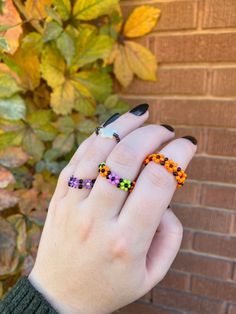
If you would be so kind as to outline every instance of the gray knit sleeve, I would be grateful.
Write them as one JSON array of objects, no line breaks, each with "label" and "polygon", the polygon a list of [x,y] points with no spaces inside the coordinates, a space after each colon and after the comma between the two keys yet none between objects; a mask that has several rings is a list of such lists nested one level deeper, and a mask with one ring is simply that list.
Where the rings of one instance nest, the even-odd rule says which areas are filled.
[{"label": "gray knit sleeve", "polygon": [[12,288],[6,295],[3,300],[0,301],[0,314],[20,314],[22,313],[27,314],[56,314],[58,313],[49,303],[38,290],[35,289],[26,276],[22,276]]}]

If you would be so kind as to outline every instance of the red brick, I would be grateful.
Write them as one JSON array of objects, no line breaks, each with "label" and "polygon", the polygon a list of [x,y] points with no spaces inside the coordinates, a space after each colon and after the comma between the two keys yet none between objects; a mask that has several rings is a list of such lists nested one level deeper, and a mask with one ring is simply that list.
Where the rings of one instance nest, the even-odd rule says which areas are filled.
[{"label": "red brick", "polygon": [[190,275],[182,272],[178,272],[173,270],[170,270],[165,277],[159,284],[159,285],[163,287],[170,288],[178,290],[185,290],[185,291],[189,290],[190,280]]},{"label": "red brick", "polygon": [[193,311],[193,313],[207,313],[224,314],[224,303],[216,300],[209,300],[192,294],[181,292],[181,293],[173,290],[161,288],[154,288],[153,291],[154,303],[159,305],[163,304],[163,305],[175,308],[179,310],[183,310],[189,312]]},{"label": "red brick", "polygon": [[128,88],[124,88],[120,87],[120,91],[117,92],[124,92],[124,94],[127,90],[129,94],[138,95],[195,95],[204,95],[206,92],[206,88],[205,83],[207,76],[207,69],[202,68],[196,69],[186,69],[188,68],[174,69],[176,68],[171,69],[161,68],[160,66],[158,73],[158,80],[154,82],[143,82],[142,80],[135,78],[133,82]]},{"label": "red brick", "polygon": [[236,191],[235,187],[230,187],[217,185],[209,184],[204,184],[202,185],[201,194],[201,204],[207,206],[236,210]]},{"label": "red brick", "polygon": [[188,127],[182,127],[176,126],[175,129],[175,133],[176,137],[181,137],[186,135],[190,135],[190,134],[196,138],[197,138],[198,142],[198,148],[197,152],[200,153],[204,152],[205,150],[207,139],[207,128],[198,127],[194,127],[194,129],[192,126]]},{"label": "red brick", "polygon": [[181,245],[181,249],[189,250],[192,249],[193,241],[193,233],[191,231],[184,229],[182,242]]},{"label": "red brick", "polygon": [[[157,3],[159,2],[152,3],[151,5],[156,7],[161,10],[161,17],[158,22],[157,26],[155,27],[154,31],[171,30],[192,29],[196,28],[197,24],[196,15],[196,7],[197,1],[177,1],[179,2],[162,3],[164,2]],[[137,4],[133,5],[130,3],[126,4],[121,2],[121,7],[122,5],[124,19],[126,20],[134,8],[137,7]],[[181,12],[181,15],[178,13]]]},{"label": "red brick", "polygon": [[172,203],[194,204],[199,204],[200,198],[200,188],[201,188],[200,184],[186,181],[185,188],[185,189],[177,189],[172,200]]},{"label": "red brick", "polygon": [[193,276],[192,279],[192,284],[191,289],[193,293],[202,295],[217,299],[218,300],[230,301],[234,302],[235,301],[236,291],[236,283],[234,282],[226,282],[219,280],[211,280],[206,278]]},{"label": "red brick", "polygon": [[207,132],[207,144],[206,151],[207,153],[212,155],[229,156],[235,157],[236,155],[236,129],[223,129],[209,128]]},{"label": "red brick", "polygon": [[[236,61],[236,33],[220,33],[216,34],[215,34],[177,35],[169,35],[165,36],[150,35],[150,40],[155,41],[155,52],[157,59],[160,63],[193,62],[209,62]],[[229,42],[230,44],[230,50],[229,47]]]},{"label": "red brick", "polygon": [[236,27],[236,4],[235,0],[207,0],[209,1],[205,1],[204,15],[203,28],[219,28],[232,27]]},{"label": "red brick", "polygon": [[227,211],[214,210],[198,207],[192,207],[180,205],[176,205],[173,209],[175,213],[178,217],[182,223],[184,227],[196,229],[200,230],[204,230],[216,232],[227,233],[231,231],[232,227],[232,220],[235,216],[233,214]]},{"label": "red brick", "polygon": [[217,256],[224,257],[235,258],[236,254],[236,237],[225,236],[197,233],[195,236],[194,240],[194,244],[193,246],[194,250],[201,252],[205,252],[209,254],[219,255]]},{"label": "red brick", "polygon": [[236,262],[234,265],[234,269],[232,278],[236,283]]},{"label": "red brick", "polygon": [[215,96],[226,96],[228,97],[232,96],[236,96],[236,91],[235,87],[236,83],[236,68],[222,68],[218,69],[214,69],[212,73],[213,78],[212,83],[212,85],[211,94]]},{"label": "red brick", "polygon": [[190,273],[204,275],[208,277],[227,279],[231,279],[232,269],[232,263],[224,260],[200,255],[184,252],[179,252],[172,266],[173,269],[182,271]]},{"label": "red brick", "polygon": [[230,305],[227,313],[230,314],[236,314],[236,305]]},{"label": "red brick", "polygon": [[138,302],[134,302],[123,308],[113,313],[116,314],[120,313],[129,314],[177,314],[180,312],[169,310],[165,310],[155,306]]},{"label": "red brick", "polygon": [[160,113],[161,117],[161,123],[167,122],[174,125],[198,126],[202,126],[231,127],[236,127],[236,110],[235,101],[219,101],[207,99],[201,100],[195,100],[185,99],[181,100],[175,99],[158,99],[157,97],[157,101],[161,107]]},{"label": "red brick", "polygon": [[192,161],[188,169],[189,178],[196,180],[209,181],[221,182],[226,183],[235,183],[236,173],[236,160],[232,160],[225,158],[226,159],[211,157],[204,157],[196,156]]}]

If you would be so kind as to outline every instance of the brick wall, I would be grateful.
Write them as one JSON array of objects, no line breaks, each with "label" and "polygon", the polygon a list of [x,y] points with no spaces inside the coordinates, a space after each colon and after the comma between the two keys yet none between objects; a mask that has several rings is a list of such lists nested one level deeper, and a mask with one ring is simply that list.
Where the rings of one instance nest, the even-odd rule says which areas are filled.
[{"label": "brick wall", "polygon": [[198,153],[188,170],[190,179],[184,188],[175,194],[173,208],[183,223],[185,231],[181,249],[166,278],[145,297],[119,311],[121,313],[173,314],[183,313],[236,314],[236,147],[236,0],[177,0],[137,1],[121,1],[126,16],[137,4],[152,4],[162,9],[162,17],[154,32],[141,41],[154,52],[160,64],[158,82],[148,83],[137,80],[127,89],[121,89],[120,93],[131,103],[136,104],[147,101],[151,106],[151,123],[170,123],[177,129],[177,135],[195,135],[199,141]]}]

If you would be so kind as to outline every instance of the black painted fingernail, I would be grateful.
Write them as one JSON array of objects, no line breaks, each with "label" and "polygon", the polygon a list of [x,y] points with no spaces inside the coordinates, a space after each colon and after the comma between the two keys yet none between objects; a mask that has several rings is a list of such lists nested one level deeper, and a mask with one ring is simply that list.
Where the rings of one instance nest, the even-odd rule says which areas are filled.
[{"label": "black painted fingernail", "polygon": [[176,131],[175,130],[171,125],[163,124],[160,125],[164,127],[167,129],[172,132]]},{"label": "black painted fingernail", "polygon": [[195,145],[197,145],[197,139],[195,137],[191,136],[185,136],[182,138],[184,138],[190,141],[191,142]]},{"label": "black painted fingernail", "polygon": [[118,113],[116,113],[114,114],[106,120],[102,126],[105,127],[111,123],[113,122],[120,117],[120,114]]},{"label": "black painted fingernail", "polygon": [[141,116],[142,115],[148,110],[149,106],[148,104],[144,103],[145,104],[141,104],[137,106],[130,110],[130,114],[131,113],[137,116]]}]

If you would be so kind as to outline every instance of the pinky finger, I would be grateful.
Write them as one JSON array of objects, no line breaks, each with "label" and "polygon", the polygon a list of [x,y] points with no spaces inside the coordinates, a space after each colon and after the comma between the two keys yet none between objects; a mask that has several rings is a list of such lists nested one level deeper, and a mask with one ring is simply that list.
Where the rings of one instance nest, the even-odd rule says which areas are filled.
[{"label": "pinky finger", "polygon": [[151,245],[147,254],[146,260],[147,282],[147,289],[151,289],[158,283],[163,279],[169,269],[177,254],[179,250],[181,243],[183,235],[183,228],[181,223],[175,215],[171,209],[167,209],[162,216],[161,221],[152,241]]}]

